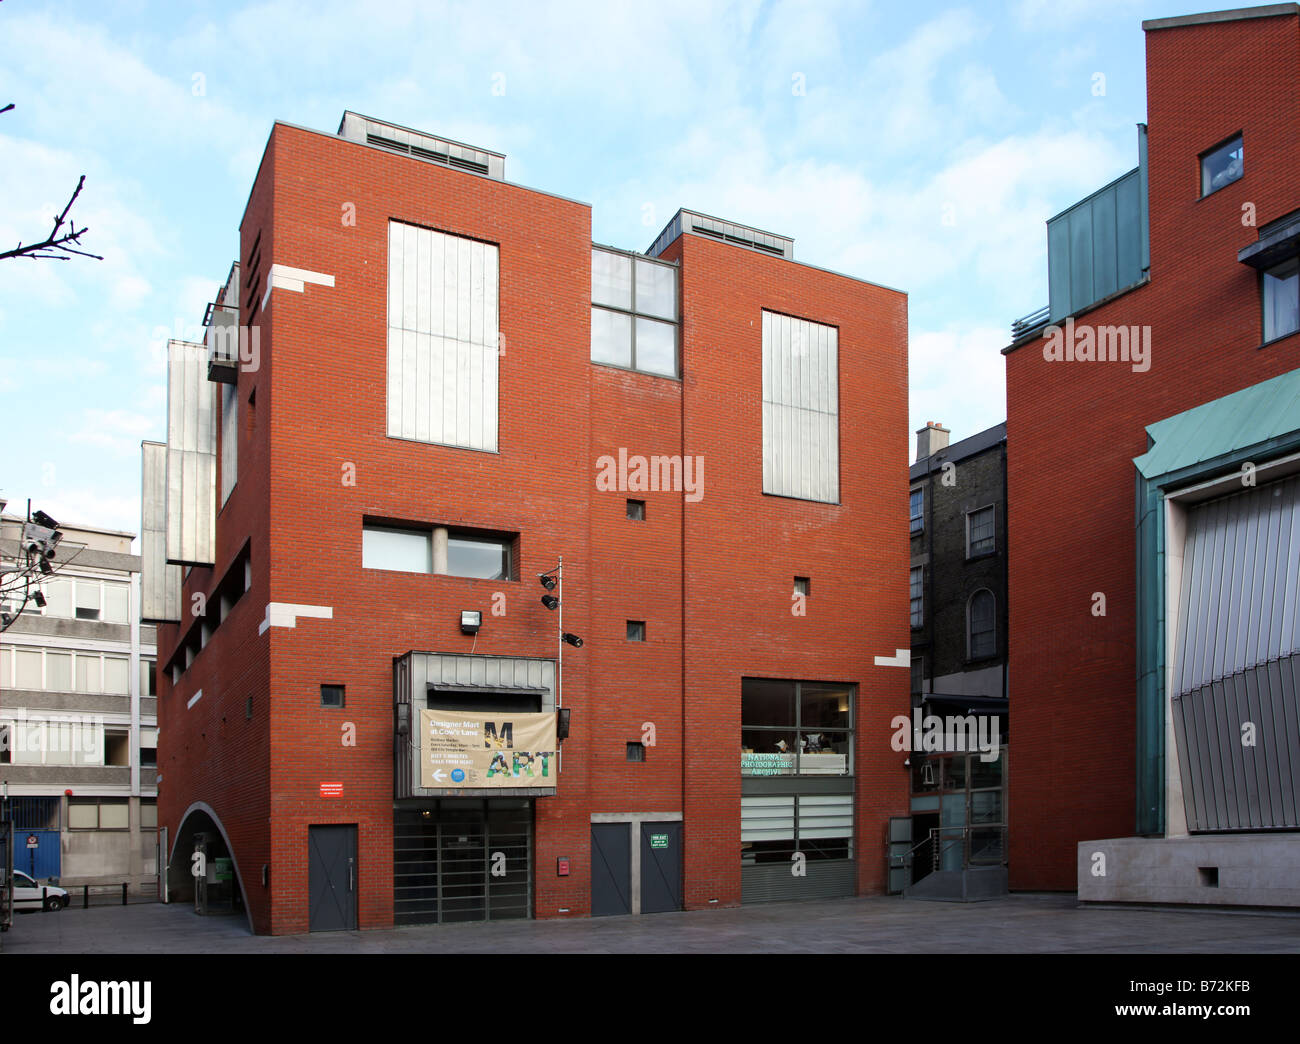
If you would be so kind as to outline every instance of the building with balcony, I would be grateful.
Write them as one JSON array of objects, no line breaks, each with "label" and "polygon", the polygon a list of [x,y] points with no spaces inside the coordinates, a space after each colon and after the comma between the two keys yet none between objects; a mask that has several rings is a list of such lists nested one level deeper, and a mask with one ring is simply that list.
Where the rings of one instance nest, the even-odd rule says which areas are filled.
[{"label": "building with balcony", "polygon": [[[41,597],[0,601],[0,609],[14,618],[0,637],[0,784],[8,798],[1,815],[13,818],[14,866],[42,882],[51,880],[66,887],[128,885],[133,894],[156,894],[157,880],[155,629],[140,624],[140,557],[131,553],[134,534],[81,525],[64,525],[52,571],[39,586]],[[0,516],[0,561],[18,562],[24,517],[3,512]]]},{"label": "building with balcony", "polygon": [[1300,749],[1296,677],[1300,526],[1300,337],[1300,143],[1293,114],[1277,103],[1300,89],[1300,6],[1291,3],[1147,21],[1147,124],[1139,127],[1137,168],[1048,222],[1050,304],[1017,326],[1006,353],[1011,686],[1015,694],[1018,771],[1010,779],[1011,887],[1078,890],[1082,899],[1278,906],[1300,904]]},{"label": "building with balcony", "polygon": [[505,156],[347,112],[336,134],[275,123],[240,226],[239,257],[208,313],[208,344],[171,343],[167,443],[144,445],[144,605],[159,631],[160,805],[170,899],[239,903],[258,933],[491,919],[634,913],[885,890],[885,820],[907,809],[907,777],[889,723],[907,708],[906,535],[901,514],[906,394],[906,296],[793,260],[793,239],[682,209],[645,253],[593,244],[590,206],[505,181]]}]

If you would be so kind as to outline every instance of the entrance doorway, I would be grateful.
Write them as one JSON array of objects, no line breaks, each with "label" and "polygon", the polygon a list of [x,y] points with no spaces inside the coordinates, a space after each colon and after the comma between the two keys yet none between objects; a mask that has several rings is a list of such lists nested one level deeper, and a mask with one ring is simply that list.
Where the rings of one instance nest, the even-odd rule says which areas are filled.
[{"label": "entrance doorway", "polygon": [[314,825],[309,827],[309,927],[311,931],[347,931],[357,929],[356,877],[357,873],[357,827],[353,825]]}]

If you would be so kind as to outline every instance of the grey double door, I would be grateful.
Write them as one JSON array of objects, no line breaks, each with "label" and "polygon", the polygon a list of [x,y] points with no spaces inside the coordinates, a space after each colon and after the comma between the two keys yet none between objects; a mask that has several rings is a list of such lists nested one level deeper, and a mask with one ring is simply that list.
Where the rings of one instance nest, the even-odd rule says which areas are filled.
[{"label": "grey double door", "polygon": [[592,823],[591,829],[591,916],[665,912],[682,909],[682,857],[681,848],[682,826],[680,822],[641,822]]}]

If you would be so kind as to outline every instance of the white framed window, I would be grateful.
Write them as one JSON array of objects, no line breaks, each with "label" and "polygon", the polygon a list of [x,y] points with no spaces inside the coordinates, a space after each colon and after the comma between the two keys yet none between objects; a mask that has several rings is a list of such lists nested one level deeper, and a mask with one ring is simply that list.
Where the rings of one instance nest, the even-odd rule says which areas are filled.
[{"label": "white framed window", "polygon": [[922,627],[924,623],[924,602],[923,593],[924,567],[918,566],[912,568],[910,572],[910,612],[911,628],[916,629]]},{"label": "white framed window", "polygon": [[418,530],[366,525],[363,529],[363,568],[382,569],[406,572],[427,573],[432,572],[432,530]]},{"label": "white framed window", "polygon": [[966,557],[971,558],[996,551],[995,509],[992,505],[966,513],[967,547]]},{"label": "white framed window", "polygon": [[924,487],[918,487],[910,490],[909,505],[909,527],[911,535],[922,532],[924,528]]},{"label": "white framed window", "polygon": [[968,658],[973,660],[994,657],[997,651],[996,624],[996,604],[994,595],[988,589],[981,589],[972,594],[968,602]]}]

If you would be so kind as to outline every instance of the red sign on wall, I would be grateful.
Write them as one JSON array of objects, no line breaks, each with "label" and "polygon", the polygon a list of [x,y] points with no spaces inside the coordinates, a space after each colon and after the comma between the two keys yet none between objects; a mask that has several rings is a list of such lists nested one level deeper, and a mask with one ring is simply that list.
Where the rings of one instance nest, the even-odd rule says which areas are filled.
[{"label": "red sign on wall", "polygon": [[321,797],[341,797],[343,794],[343,783],[339,782],[321,782],[319,785],[319,793]]}]

